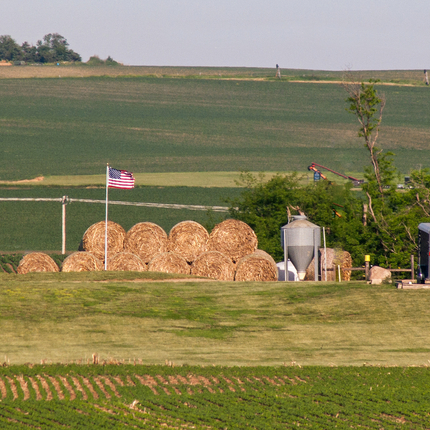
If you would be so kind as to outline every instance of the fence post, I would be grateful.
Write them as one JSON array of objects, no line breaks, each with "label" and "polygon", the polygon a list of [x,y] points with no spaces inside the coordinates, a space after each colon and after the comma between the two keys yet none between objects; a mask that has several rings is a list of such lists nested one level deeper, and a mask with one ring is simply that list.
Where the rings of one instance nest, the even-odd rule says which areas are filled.
[{"label": "fence post", "polygon": [[369,281],[369,273],[370,259],[370,255],[365,255],[365,278],[366,282]]},{"label": "fence post", "polygon": [[414,255],[411,255],[411,280],[412,280],[416,279],[414,277]]}]

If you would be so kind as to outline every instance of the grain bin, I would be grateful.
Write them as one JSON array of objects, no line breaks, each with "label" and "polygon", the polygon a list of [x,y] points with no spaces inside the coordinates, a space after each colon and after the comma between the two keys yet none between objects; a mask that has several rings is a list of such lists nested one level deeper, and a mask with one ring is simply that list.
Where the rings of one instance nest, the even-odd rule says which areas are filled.
[{"label": "grain bin", "polygon": [[321,245],[321,231],[320,227],[310,222],[305,215],[292,216],[293,220],[281,228],[281,244],[284,250],[284,263],[286,268],[286,262],[289,258],[297,270],[299,279],[303,280],[305,276],[307,268],[315,255],[315,280],[318,281],[318,250]]}]

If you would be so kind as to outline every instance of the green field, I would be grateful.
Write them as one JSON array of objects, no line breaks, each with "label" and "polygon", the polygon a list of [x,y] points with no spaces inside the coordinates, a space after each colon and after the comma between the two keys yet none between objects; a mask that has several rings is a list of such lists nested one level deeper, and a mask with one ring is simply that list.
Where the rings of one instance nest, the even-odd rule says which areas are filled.
[{"label": "green field", "polygon": [[428,388],[430,382],[428,368],[369,368],[282,367],[274,368],[261,367],[241,368],[209,367],[181,367],[126,365],[121,365],[15,366],[0,370],[0,426],[5,429],[37,428],[42,429],[123,429],[127,428],[224,429],[274,429],[311,428],[422,429],[430,426]]},{"label": "green field", "polygon": [[[173,77],[97,77],[75,78],[0,79],[0,136],[2,155],[0,180],[16,180],[41,176],[86,175],[104,175],[106,163],[138,173],[189,172],[288,171],[304,171],[313,160],[341,172],[360,172],[368,163],[365,149],[356,134],[358,126],[354,117],[346,112],[345,93],[338,84],[240,79],[239,71],[235,71],[237,79],[203,79],[199,77],[180,79]],[[391,86],[377,87],[386,94],[387,102],[380,138],[380,146],[397,154],[397,165],[404,174],[413,168],[427,166],[430,127],[426,116],[430,106],[426,86]]]}]

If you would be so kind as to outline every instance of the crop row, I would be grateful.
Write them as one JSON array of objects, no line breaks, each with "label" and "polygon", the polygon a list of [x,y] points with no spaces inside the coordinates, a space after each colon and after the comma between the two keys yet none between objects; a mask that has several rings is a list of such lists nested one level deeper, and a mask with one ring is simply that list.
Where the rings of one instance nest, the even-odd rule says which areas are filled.
[{"label": "crop row", "polygon": [[123,388],[141,386],[147,387],[155,396],[166,395],[200,394],[207,392],[212,394],[229,392],[236,393],[244,393],[248,391],[258,391],[258,387],[270,386],[281,387],[285,385],[295,385],[298,381],[303,382],[298,378],[292,379],[287,376],[280,377],[276,376],[271,377],[265,376],[246,376],[243,380],[238,377],[212,376],[195,375],[191,374],[185,376],[179,375],[148,375],[130,374],[125,377],[100,375],[96,376],[70,375],[55,375],[38,374],[30,376],[22,375],[8,375],[0,377],[0,400],[10,400],[14,401],[21,400],[73,400],[77,399],[90,400],[118,398],[122,397]]},{"label": "crop row", "polygon": [[18,264],[22,257],[22,254],[8,254],[4,255],[0,255],[0,269],[7,273],[16,273]]},{"label": "crop row", "polygon": [[124,428],[131,425],[137,428],[256,428],[294,428],[305,426],[311,428],[331,428],[337,426],[341,428],[428,428],[430,424],[428,389],[429,377],[427,368],[323,368],[319,367],[301,368],[296,367],[274,368],[201,368],[191,367],[175,368],[160,366],[81,366],[37,367],[26,370],[22,365],[20,369],[8,368],[0,370],[0,428],[63,428],[68,425],[77,428]]}]

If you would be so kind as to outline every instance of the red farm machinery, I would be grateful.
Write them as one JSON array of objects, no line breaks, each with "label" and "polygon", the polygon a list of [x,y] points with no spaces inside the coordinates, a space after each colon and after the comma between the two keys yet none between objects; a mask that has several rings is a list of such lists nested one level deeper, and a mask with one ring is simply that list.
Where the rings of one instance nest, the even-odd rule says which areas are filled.
[{"label": "red farm machinery", "polygon": [[323,169],[333,173],[344,178],[352,181],[354,186],[358,186],[364,183],[364,179],[358,179],[354,177],[342,174],[324,166],[313,162],[312,164],[308,166],[308,170],[314,172],[314,180],[318,180],[322,178],[322,179],[327,180],[327,178],[319,169]]}]

